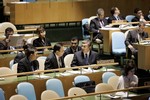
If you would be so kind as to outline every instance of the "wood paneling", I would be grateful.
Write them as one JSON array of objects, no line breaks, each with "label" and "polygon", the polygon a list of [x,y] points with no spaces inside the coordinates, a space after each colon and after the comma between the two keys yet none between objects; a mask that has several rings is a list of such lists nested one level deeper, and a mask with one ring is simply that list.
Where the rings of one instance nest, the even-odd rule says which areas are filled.
[{"label": "wood paneling", "polygon": [[11,7],[10,11],[11,11],[10,19],[13,24],[33,24],[44,23],[61,22],[80,21],[84,18],[88,17],[89,18],[91,16],[96,15],[96,12],[99,7],[104,8],[105,12],[105,16],[110,16],[110,8],[113,6],[117,6],[120,10],[122,15],[124,16],[130,14],[134,14],[133,12],[134,8],[138,7],[142,9],[145,14],[148,13],[149,5],[149,0],[108,0],[94,0],[90,1],[83,1],[65,2],[42,2],[37,2],[22,4],[7,4]]}]

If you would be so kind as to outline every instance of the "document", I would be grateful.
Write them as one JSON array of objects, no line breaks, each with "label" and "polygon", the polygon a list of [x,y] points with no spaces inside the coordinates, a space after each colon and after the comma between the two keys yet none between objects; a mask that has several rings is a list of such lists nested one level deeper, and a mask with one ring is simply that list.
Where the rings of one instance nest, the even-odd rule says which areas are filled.
[{"label": "document", "polygon": [[19,46],[23,46],[24,42],[23,39],[24,41],[24,36],[22,35],[12,35],[10,38],[10,42],[7,44],[10,46],[18,47]]}]

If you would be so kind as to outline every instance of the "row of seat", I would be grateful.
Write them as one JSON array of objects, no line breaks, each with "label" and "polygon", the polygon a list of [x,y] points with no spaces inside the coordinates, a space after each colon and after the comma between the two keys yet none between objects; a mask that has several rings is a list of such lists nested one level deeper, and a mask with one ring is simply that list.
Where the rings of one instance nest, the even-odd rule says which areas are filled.
[{"label": "row of seat", "polygon": [[[84,27],[83,26],[86,24],[90,25],[90,21],[94,18],[98,17],[96,16],[91,16],[90,18],[86,18],[82,19],[81,23],[82,22],[82,31],[83,39],[89,39],[90,37],[90,35],[85,35],[84,32]],[[132,15],[127,15],[125,18],[125,19],[127,22],[131,22],[131,20],[136,16]],[[110,17],[105,17],[105,19],[108,19]]]},{"label": "row of seat", "polygon": [[[61,81],[59,79],[55,79],[55,78],[53,79],[48,79],[46,82],[46,89],[41,95],[41,100],[47,100],[49,97],[49,99],[55,96],[55,98],[58,97],[56,98],[60,97],[64,97],[65,96],[64,91],[63,85]],[[106,89],[110,90],[111,89],[117,89],[116,86],[119,76],[115,76],[117,75],[111,72],[107,72],[105,73],[104,73],[102,77],[103,77],[103,82],[108,82],[106,83],[101,84],[103,83],[101,83],[97,85],[96,84],[95,92],[105,91],[103,90],[105,89],[106,91]],[[26,96],[25,97],[29,100],[36,100],[36,94],[34,88],[34,87],[31,83],[27,82],[22,82],[17,85],[17,87],[16,92],[20,95]],[[82,95],[88,93],[84,90],[79,88],[79,87],[77,88],[73,88],[69,89],[68,94],[68,96]],[[74,84],[76,84],[82,82],[90,81],[90,78],[87,76],[83,75],[79,75],[74,78]],[[5,100],[3,95],[2,97],[1,95],[4,93],[2,92],[1,91],[0,97],[1,97],[0,100]],[[17,96],[13,97],[15,96],[11,97],[11,98],[15,98]],[[15,99],[11,99],[9,100],[13,100]],[[104,88],[102,87],[107,86]],[[52,92],[53,94],[53,95],[51,94]],[[52,91],[47,91],[50,90]],[[25,100],[27,99],[22,99]],[[21,100],[20,98],[19,100]],[[106,88],[107,87],[109,88]]]},{"label": "row of seat", "polygon": [[[39,63],[39,70],[44,70],[45,66],[45,61],[47,57],[45,56],[41,56],[37,58],[37,60]],[[66,67],[71,67],[70,64],[71,66],[71,62],[73,58],[74,54],[69,54],[67,55],[66,55],[64,59],[64,63]],[[9,64],[10,68],[10,70],[11,68],[13,72],[16,73],[17,73],[17,69],[18,63],[14,64],[14,60],[12,59]]]}]

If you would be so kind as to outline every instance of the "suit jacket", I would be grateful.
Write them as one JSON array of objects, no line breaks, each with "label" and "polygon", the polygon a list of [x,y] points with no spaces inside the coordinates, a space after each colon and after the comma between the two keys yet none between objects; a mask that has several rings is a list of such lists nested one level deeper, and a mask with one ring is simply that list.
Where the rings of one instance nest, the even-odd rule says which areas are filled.
[{"label": "suit jacket", "polygon": [[[117,20],[115,16],[112,16],[108,18],[108,23],[112,23],[113,20]],[[118,16],[120,20],[124,20],[124,18],[120,16]]]},{"label": "suit jacket", "polygon": [[129,44],[132,45],[132,43],[138,43],[139,42],[138,38],[138,34],[140,34],[140,37],[143,39],[148,38],[148,33],[144,32],[142,33],[138,33],[140,32],[136,29],[137,30],[129,31],[129,32],[126,38],[125,43],[127,47]]},{"label": "suit jacket", "polygon": [[[10,45],[9,47],[8,45],[5,40],[5,39],[1,41],[0,42],[0,50],[9,50],[10,49]],[[7,54],[11,52],[3,52],[5,53],[0,53],[3,54]]]},{"label": "suit jacket", "polygon": [[1,41],[0,42],[0,50],[6,50],[10,47],[8,47],[6,42],[5,39]]},{"label": "suit jacket", "polygon": [[24,53],[22,52],[21,52],[17,54],[14,59],[14,64],[19,62],[22,58],[26,57]]},{"label": "suit jacket", "polygon": [[[97,16],[97,18],[92,19],[90,23],[90,31],[93,32],[93,38],[99,34],[100,35],[99,37],[101,40],[103,36],[102,35],[99,31],[98,33],[99,28],[101,28],[100,21],[100,20]],[[104,24],[104,26],[108,25],[108,21],[104,18],[102,20]]]},{"label": "suit jacket", "polygon": [[[47,58],[45,62],[45,70],[51,69],[55,69],[59,68],[58,65],[57,59],[55,54],[53,53],[51,53]],[[61,68],[65,67],[63,59],[63,57],[60,58],[61,60],[62,65]]]},{"label": "suit jacket", "polygon": [[[63,57],[64,57],[69,54],[74,54],[75,53],[70,46],[69,48],[67,48],[64,52]],[[81,50],[81,47],[79,45],[76,50],[76,52]]]},{"label": "suit jacket", "polygon": [[27,57],[24,57],[24,58],[20,60],[18,64],[17,71],[18,73],[25,72],[29,72],[34,71],[38,69],[39,69],[39,64],[37,60],[35,60],[31,62],[29,60]]},{"label": "suit jacket", "polygon": [[136,16],[130,21],[135,22],[139,22],[141,20]]},{"label": "suit jacket", "polygon": [[[74,56],[73,60],[71,64],[72,67],[77,66],[82,66],[86,65],[85,62],[84,53],[81,51],[79,51],[75,53]],[[99,60],[98,53],[94,51],[90,51],[89,56],[88,62],[90,66],[90,64],[97,64],[97,60]]]},{"label": "suit jacket", "polygon": [[[33,46],[36,47],[51,46],[51,43],[48,38],[45,38],[44,43],[41,38],[38,38],[33,41]],[[44,51],[41,49],[39,50],[37,51]]]}]

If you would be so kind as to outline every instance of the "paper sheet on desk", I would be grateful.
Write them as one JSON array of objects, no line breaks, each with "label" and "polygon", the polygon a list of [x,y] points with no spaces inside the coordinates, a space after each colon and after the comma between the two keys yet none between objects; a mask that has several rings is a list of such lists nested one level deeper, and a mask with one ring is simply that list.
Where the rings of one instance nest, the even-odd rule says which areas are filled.
[{"label": "paper sheet on desk", "polygon": [[113,27],[109,28],[107,27],[103,27],[99,29],[102,30],[121,30],[118,28],[111,28]]},{"label": "paper sheet on desk", "polygon": [[116,96],[125,97],[129,97],[138,96],[135,94],[128,94],[128,92],[116,92],[115,94]]},{"label": "paper sheet on desk", "polygon": [[50,76],[42,75],[34,75],[34,77],[39,78],[50,78]]}]

